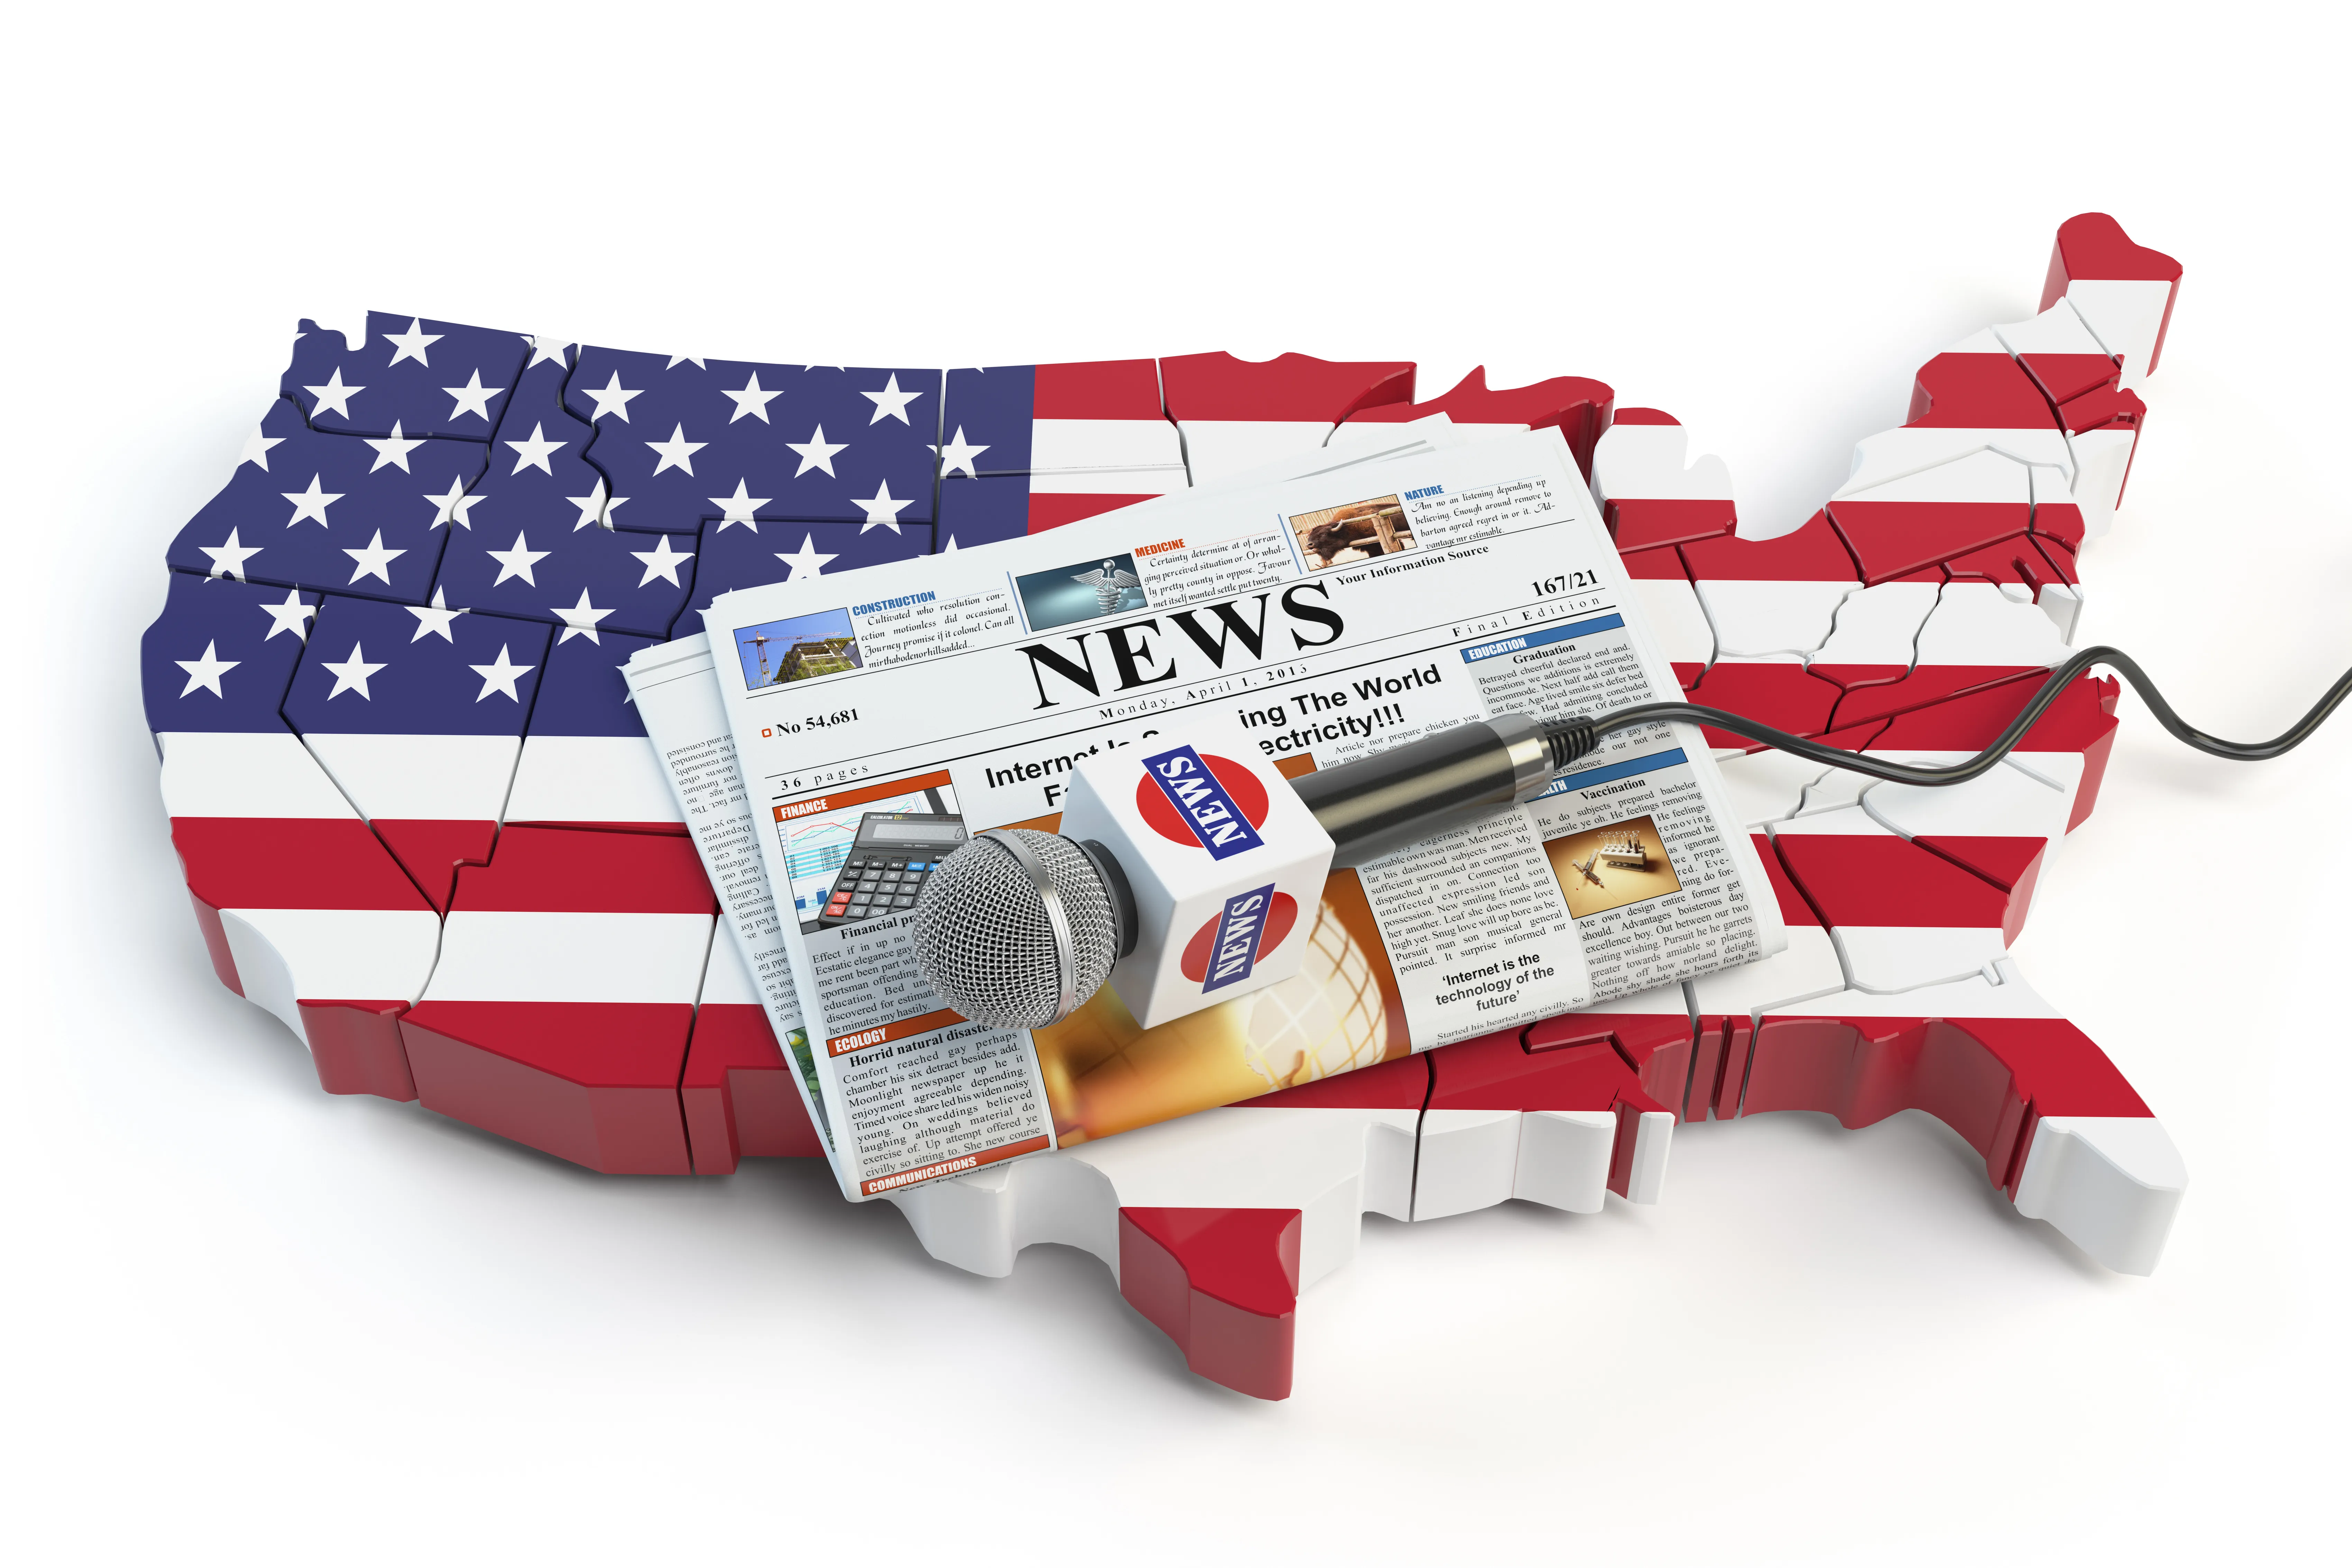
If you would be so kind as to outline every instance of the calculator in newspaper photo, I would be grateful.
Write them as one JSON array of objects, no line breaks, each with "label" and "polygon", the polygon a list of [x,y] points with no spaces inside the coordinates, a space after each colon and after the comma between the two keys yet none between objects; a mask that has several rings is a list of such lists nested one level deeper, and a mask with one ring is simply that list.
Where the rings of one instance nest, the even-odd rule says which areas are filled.
[{"label": "calculator in newspaper photo", "polygon": [[843,925],[911,908],[923,883],[940,859],[964,841],[967,834],[961,816],[904,812],[872,812],[863,815],[852,846],[818,918],[820,927]]}]

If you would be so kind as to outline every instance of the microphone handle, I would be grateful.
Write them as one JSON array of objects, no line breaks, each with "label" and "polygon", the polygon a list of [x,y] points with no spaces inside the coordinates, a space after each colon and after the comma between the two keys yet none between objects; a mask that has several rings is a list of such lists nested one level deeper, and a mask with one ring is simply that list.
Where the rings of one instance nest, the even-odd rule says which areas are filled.
[{"label": "microphone handle", "polygon": [[1534,798],[1547,787],[1553,775],[1551,745],[1538,721],[1517,714],[1461,725],[1350,763],[1306,774],[1290,783],[1336,843],[1335,867],[1358,866],[1444,830],[1449,820],[1476,810]]}]

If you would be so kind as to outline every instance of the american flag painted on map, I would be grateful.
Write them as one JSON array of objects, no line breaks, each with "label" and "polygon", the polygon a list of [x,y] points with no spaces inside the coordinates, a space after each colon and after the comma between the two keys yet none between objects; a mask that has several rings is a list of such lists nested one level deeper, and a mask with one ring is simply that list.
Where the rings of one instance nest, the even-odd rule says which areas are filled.
[{"label": "american flag painted on map", "polygon": [[[325,1089],[408,1100],[604,1172],[725,1172],[745,1156],[819,1154],[790,1065],[715,919],[717,906],[617,671],[638,648],[693,632],[718,592],[1013,538],[1431,414],[1495,429],[1559,428],[1592,481],[1639,594],[1695,699],[1889,756],[1948,760],[1989,742],[2066,646],[2084,592],[2078,561],[2120,499],[2180,269],[2095,214],[2063,225],[2040,315],[1979,333],[1923,366],[1906,422],[1862,443],[1852,476],[1801,526],[1738,517],[1722,464],[1690,454],[1682,426],[1579,376],[1490,390],[1482,373],[1418,403],[1412,364],[1202,355],[948,370],[782,365],[604,349],[410,316],[373,313],[357,340],[304,323],[281,385],[223,488],[168,546],[165,606],[142,640],[142,685],[175,845],[216,972],[305,1040]],[[1945,791],[1877,784],[1713,736],[1792,930],[1786,954],[1665,991],[1331,1078],[1309,1071],[1265,1099],[1039,1156],[990,1184],[931,1183],[897,1199],[935,1255],[993,1274],[1034,1239],[1090,1248],[1204,1375],[1269,1397],[1286,1394],[1297,1292],[1351,1254],[1362,1211],[1427,1219],[1519,1197],[1574,1209],[1657,1198],[1675,1123],[1812,1108],[1856,1127],[1909,1107],[1938,1115],[1978,1150],[1992,1185],[2114,1269],[2152,1269],[2185,1180],[2176,1150],[2106,1054],[2036,997],[2008,956],[2048,854],[2091,814],[2116,724],[2114,683],[2084,678],[1992,775]],[[1086,1164],[1099,1213],[1045,1173]]]}]

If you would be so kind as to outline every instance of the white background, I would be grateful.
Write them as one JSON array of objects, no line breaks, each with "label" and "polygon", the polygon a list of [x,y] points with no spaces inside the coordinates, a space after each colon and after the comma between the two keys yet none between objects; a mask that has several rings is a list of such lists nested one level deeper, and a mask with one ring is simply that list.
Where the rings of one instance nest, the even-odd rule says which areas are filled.
[{"label": "white background", "polygon": [[1639,13],[1642,7],[1108,7],[1020,19],[1002,5],[876,8],[870,21],[653,4],[96,16],[63,5],[13,18],[5,68],[5,442],[12,616],[7,1067],[5,1546],[20,1561],[1118,1561],[2165,1562],[2333,1554],[2345,1446],[2344,992],[2351,715],[2285,762],[2236,768],[2176,747],[2130,701],[2097,813],[2046,873],[2018,956],[2034,983],[2109,1049],[2183,1148],[2193,1185],[2157,1276],[2111,1277],[1999,1198],[1958,1138],[1916,1114],[1853,1133],[1795,1113],[1678,1131],[1665,1203],[1582,1218],[1517,1205],[1416,1228],[1369,1219],[1360,1257],[1302,1302],[1296,1397],[1263,1405],[1198,1381],[1084,1255],[1040,1248],[1001,1282],[928,1262],[893,1209],[843,1205],[817,1168],[765,1161],[728,1180],[601,1178],[416,1109],[319,1093],[299,1045],[213,980],[168,845],[134,668],[171,534],[217,486],[273,391],[297,314],[377,307],[637,347],[818,362],[972,363],[1196,351],[1418,359],[1427,396],[1482,361],[1499,385],[1571,371],[1675,413],[1730,464],[1750,517],[1793,521],[1842,477],[1854,439],[1902,419],[1912,369],[1962,334],[2033,310],[2056,224],[2098,208],[2188,268],[2120,526],[2087,556],[2084,635],[2137,652],[2192,720],[2237,737],[2276,730],[2352,658],[2340,361],[2347,346],[2342,37],[2318,12],[2129,6]]}]

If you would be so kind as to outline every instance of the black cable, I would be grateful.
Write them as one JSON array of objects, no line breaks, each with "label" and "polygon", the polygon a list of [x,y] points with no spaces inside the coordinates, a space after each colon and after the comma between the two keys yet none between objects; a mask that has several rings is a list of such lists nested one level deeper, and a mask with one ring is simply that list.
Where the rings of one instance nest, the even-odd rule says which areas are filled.
[{"label": "black cable", "polygon": [[1665,721],[1696,723],[1727,731],[1802,758],[1895,783],[1930,786],[1956,785],[1980,776],[1998,765],[2078,675],[2094,665],[2105,665],[2125,677],[2168,733],[2199,751],[2233,760],[2265,760],[2283,755],[2307,738],[2352,692],[2352,670],[2347,670],[2301,719],[2271,740],[2249,743],[2229,741],[2202,732],[2183,721],[2136,661],[2113,647],[2085,648],[2052,668],[2048,679],[1990,746],[1966,761],[1941,767],[1907,765],[1818,743],[1723,709],[1684,702],[1648,703],[1621,709],[1595,719],[1573,719],[1546,726],[1556,772],[1591,751],[1604,735],[1643,724]]}]

